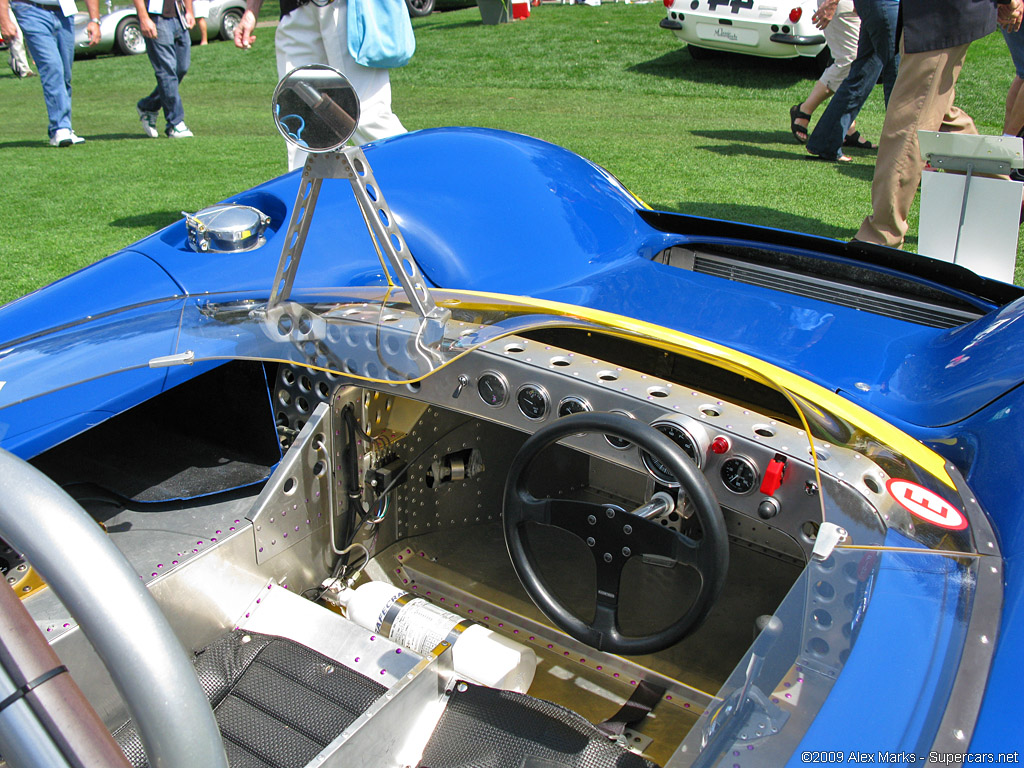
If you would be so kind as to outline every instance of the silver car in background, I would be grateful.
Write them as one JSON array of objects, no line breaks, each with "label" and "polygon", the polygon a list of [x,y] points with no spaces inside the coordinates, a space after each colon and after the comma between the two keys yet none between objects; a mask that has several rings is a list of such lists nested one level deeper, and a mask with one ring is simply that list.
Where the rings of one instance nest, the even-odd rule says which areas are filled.
[{"label": "silver car in background", "polygon": [[[112,0],[106,0],[105,12],[100,18],[100,42],[95,46],[89,47],[86,29],[88,22],[88,13],[78,13],[75,17],[75,56],[89,56],[112,52],[128,55],[145,53],[145,44],[134,5],[113,7]],[[211,0],[207,21],[209,39],[232,40],[234,30],[246,8],[244,0]],[[191,32],[193,42],[200,40],[200,32],[197,24]]]}]

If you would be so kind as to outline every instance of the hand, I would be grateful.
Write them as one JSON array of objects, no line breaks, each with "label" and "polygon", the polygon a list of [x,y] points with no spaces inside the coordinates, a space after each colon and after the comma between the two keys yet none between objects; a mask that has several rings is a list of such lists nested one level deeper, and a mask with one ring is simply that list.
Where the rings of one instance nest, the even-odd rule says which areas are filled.
[{"label": "hand", "polygon": [[243,49],[249,49],[256,38],[252,32],[256,24],[256,18],[254,13],[250,10],[246,10],[234,31],[234,40],[236,47]]},{"label": "hand", "polygon": [[88,37],[88,42],[89,46],[94,46],[100,42],[101,34],[100,23],[91,21],[87,25],[86,30]]},{"label": "hand", "polygon": [[148,16],[140,17],[140,26],[143,37],[151,39],[156,39],[158,36],[157,28],[151,17]]},{"label": "hand", "polygon": [[0,36],[2,36],[5,41],[12,41],[18,39],[19,35],[17,25],[10,20],[9,16],[0,14]]},{"label": "hand", "polygon": [[1010,3],[997,5],[997,14],[998,24],[1004,31],[1012,33],[1018,31],[1021,26],[1022,18],[1024,18],[1024,2],[1021,0],[1011,0]]},{"label": "hand", "polygon": [[190,12],[186,12],[185,17],[185,24],[187,29],[192,29],[195,25],[196,21],[192,13]]},{"label": "hand", "polygon": [[833,18],[838,4],[838,0],[827,0],[816,10],[811,19],[815,26],[820,30],[824,30]]}]

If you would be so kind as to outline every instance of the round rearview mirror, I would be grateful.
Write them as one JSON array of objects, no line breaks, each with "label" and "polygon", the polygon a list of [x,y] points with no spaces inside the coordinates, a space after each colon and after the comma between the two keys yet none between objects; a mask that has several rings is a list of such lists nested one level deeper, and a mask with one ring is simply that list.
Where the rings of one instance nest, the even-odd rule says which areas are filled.
[{"label": "round rearview mirror", "polygon": [[344,75],[332,67],[317,64],[297,68],[286,75],[279,83],[274,93],[272,106],[275,121],[279,130],[287,141],[307,152],[322,153],[334,151],[345,145],[354,132],[359,118],[359,100],[354,88]]}]

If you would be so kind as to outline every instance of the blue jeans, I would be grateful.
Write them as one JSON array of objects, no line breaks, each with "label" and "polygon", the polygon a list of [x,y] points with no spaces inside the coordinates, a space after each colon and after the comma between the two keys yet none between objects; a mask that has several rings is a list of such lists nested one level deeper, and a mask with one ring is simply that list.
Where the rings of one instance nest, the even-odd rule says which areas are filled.
[{"label": "blue jeans", "polygon": [[169,129],[184,120],[184,112],[179,93],[178,85],[187,73],[190,65],[191,42],[189,32],[183,28],[178,19],[155,15],[151,17],[157,28],[157,38],[145,38],[147,54],[155,72],[157,84],[153,92],[137,103],[138,109],[148,112],[158,112],[162,107]]},{"label": "blue jeans", "polygon": [[1024,28],[1016,32],[1010,33],[1003,31],[1002,33],[1010,52],[1017,77],[1024,79]]},{"label": "blue jeans", "polygon": [[43,89],[44,100],[48,115],[48,133],[51,138],[58,129],[71,129],[71,94],[72,66],[74,51],[74,36],[73,17],[65,17],[57,6],[52,11],[14,0],[10,6],[22,30],[26,45],[37,66],[39,78]]},{"label": "blue jeans", "polygon": [[886,106],[898,71],[899,57],[896,51],[896,28],[900,0],[855,0],[855,7],[861,19],[861,29],[858,45],[858,52],[848,75],[830,101],[808,139],[806,146],[809,153],[832,159],[841,158],[844,138],[881,74]]}]

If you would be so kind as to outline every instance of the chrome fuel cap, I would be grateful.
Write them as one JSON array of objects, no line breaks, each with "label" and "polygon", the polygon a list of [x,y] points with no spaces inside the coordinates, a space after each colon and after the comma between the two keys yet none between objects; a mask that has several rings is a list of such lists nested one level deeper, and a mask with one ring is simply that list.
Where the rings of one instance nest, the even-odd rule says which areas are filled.
[{"label": "chrome fuel cap", "polygon": [[261,247],[265,242],[264,232],[271,218],[254,207],[236,204],[219,204],[201,210],[193,214],[183,212],[187,223],[189,245],[194,251],[203,253],[212,252],[219,253],[248,251]]}]

